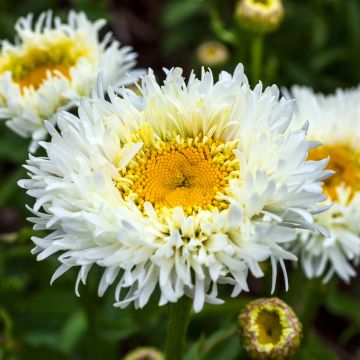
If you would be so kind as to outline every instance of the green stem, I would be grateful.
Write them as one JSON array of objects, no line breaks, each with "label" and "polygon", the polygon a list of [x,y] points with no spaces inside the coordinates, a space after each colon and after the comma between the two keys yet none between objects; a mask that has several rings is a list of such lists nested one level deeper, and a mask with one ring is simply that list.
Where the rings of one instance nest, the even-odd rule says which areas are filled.
[{"label": "green stem", "polygon": [[212,350],[225,342],[230,338],[236,335],[237,334],[237,330],[235,326],[231,326],[231,327],[220,334],[216,335],[209,339],[206,344],[202,350],[202,358],[206,359],[205,358],[205,354],[206,355],[212,351]]},{"label": "green stem", "polygon": [[261,75],[262,62],[264,37],[262,34],[255,34],[251,46],[251,78],[253,86],[254,86],[259,82]]},{"label": "green stem", "polygon": [[166,360],[183,360],[183,351],[185,343],[186,335],[191,313],[192,300],[185,296],[176,303],[170,304],[169,322],[167,334],[166,347]]},{"label": "green stem", "polygon": [[98,344],[99,340],[97,336],[97,328],[98,330],[97,321],[97,306],[95,302],[90,299],[97,299],[94,293],[94,289],[86,285],[82,290],[84,294],[80,298],[87,320],[87,329],[88,333],[86,338],[86,342],[87,348],[86,347],[87,354],[86,358],[90,360],[94,360],[98,359],[100,355],[99,352],[99,346],[94,346],[94,344]]}]

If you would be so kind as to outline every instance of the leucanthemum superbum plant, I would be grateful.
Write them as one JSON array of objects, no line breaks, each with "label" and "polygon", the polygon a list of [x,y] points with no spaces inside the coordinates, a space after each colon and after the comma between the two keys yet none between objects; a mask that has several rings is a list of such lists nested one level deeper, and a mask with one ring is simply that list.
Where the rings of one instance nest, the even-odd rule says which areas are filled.
[{"label": "leucanthemum superbum plant", "polygon": [[49,122],[45,123],[52,140],[40,143],[47,155],[43,157],[30,156],[26,166],[29,178],[18,183],[36,200],[32,208],[34,229],[49,231],[45,237],[34,237],[34,253],[40,261],[56,253],[61,264],[52,277],[52,282],[72,267],[79,268],[76,290],[81,282],[85,284],[90,269],[96,265],[105,269],[98,290],[100,297],[112,283],[116,283],[115,306],[123,308],[132,303],[138,308],[145,306],[156,287],[160,293],[159,304],[174,303],[184,297],[192,298],[194,311],[200,311],[205,303],[220,304],[218,285],[228,284],[233,288],[232,297],[249,290],[247,280],[249,273],[256,277],[264,276],[259,262],[268,260],[272,262],[274,286],[278,262],[286,274],[284,260],[296,260],[295,255],[284,247],[295,238],[295,229],[302,228],[327,232],[313,222],[312,214],[320,211],[318,204],[325,199],[320,182],[331,173],[324,169],[328,160],[306,161],[308,151],[319,144],[306,139],[306,129],[288,130],[293,111],[293,102],[280,97],[276,85],[265,89],[259,83],[252,91],[240,64],[232,75],[223,71],[217,82],[210,71],[202,71],[200,79],[192,73],[186,82],[179,68],[169,70],[163,83],[159,84],[151,72],[143,77],[137,93],[123,88],[117,95],[112,88],[107,89],[109,100],[104,99],[100,81],[92,99],[82,99],[77,116],[64,112],[58,117],[58,130]]},{"label": "leucanthemum superbum plant", "polygon": [[353,263],[357,263],[360,255],[360,131],[358,126],[360,110],[360,88],[345,90],[339,90],[335,93],[330,95],[317,94],[310,88],[295,86],[291,89],[292,96],[296,99],[296,106],[294,126],[309,120],[309,137],[320,141],[323,145],[310,151],[308,160],[317,160],[327,156],[330,160],[326,168],[335,172],[334,176],[324,180],[324,192],[329,196],[325,206],[331,206],[329,210],[315,216],[316,223],[327,228],[330,233],[330,237],[324,237],[320,234],[304,230],[300,232],[299,239],[296,243],[296,251],[299,255],[304,270],[309,278],[323,277],[326,282],[335,274],[346,282],[356,275]]},{"label": "leucanthemum superbum plant", "polygon": [[89,96],[95,84],[98,72],[103,71],[104,84],[117,86],[132,82],[136,77],[136,72],[129,71],[134,67],[136,54],[132,52],[130,47],[120,47],[119,42],[113,39],[111,33],[106,34],[104,38],[100,40],[99,32],[105,24],[105,20],[90,21],[84,13],[69,12],[67,21],[63,22],[57,17],[53,18],[52,13],[48,11],[41,14],[35,22],[31,14],[18,20],[15,27],[17,41],[13,44],[6,40],[2,41],[0,53],[0,118],[5,119],[8,126],[19,135],[32,138],[30,151],[36,151],[38,142],[46,137],[47,132],[44,125],[44,120],[55,123],[57,113],[62,110],[69,109],[78,104],[79,99],[83,96]]}]

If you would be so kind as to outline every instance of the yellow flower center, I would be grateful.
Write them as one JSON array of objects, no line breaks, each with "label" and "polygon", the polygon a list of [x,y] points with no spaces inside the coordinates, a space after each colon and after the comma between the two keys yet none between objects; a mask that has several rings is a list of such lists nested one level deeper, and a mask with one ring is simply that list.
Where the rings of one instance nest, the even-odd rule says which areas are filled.
[{"label": "yellow flower center", "polygon": [[69,68],[62,65],[49,65],[45,66],[41,64],[39,67],[35,68],[28,73],[27,76],[16,81],[22,89],[32,86],[36,89],[40,87],[43,82],[47,77],[48,71],[51,76],[57,77],[59,73],[68,78],[70,78]]},{"label": "yellow flower center", "polygon": [[178,137],[172,140],[164,142],[158,141],[152,146],[141,149],[124,172],[124,176],[116,180],[116,186],[125,198],[133,199],[138,207],[142,210],[145,202],[150,202],[158,212],[164,209],[172,209],[178,206],[182,207],[188,215],[196,213],[202,209],[211,210],[215,208],[224,209],[228,206],[227,202],[218,198],[218,194],[225,194],[230,179],[239,178],[239,164],[232,150],[236,147],[236,142],[230,142],[225,144],[219,140],[214,140],[200,137],[183,139]]},{"label": "yellow flower center", "polygon": [[28,87],[39,88],[47,77],[49,72],[51,76],[58,76],[61,74],[70,79],[70,68],[77,63],[80,57],[89,56],[90,50],[84,44],[83,38],[81,36],[76,40],[65,36],[65,34],[57,34],[58,38],[54,40],[47,38],[42,39],[35,43],[25,44],[21,47],[17,49],[4,52],[0,58],[0,74],[9,71],[12,73],[12,79],[20,86],[21,90]]},{"label": "yellow flower center", "polygon": [[275,311],[271,311],[264,309],[259,312],[257,316],[256,323],[258,330],[258,342],[263,345],[267,344],[271,344],[276,345],[281,338],[282,332],[282,327],[279,316]]},{"label": "yellow flower center", "polygon": [[329,156],[330,160],[327,169],[334,170],[335,174],[324,181],[324,192],[334,201],[338,200],[338,195],[337,190],[340,185],[343,184],[350,190],[350,200],[356,192],[360,190],[360,153],[355,151],[347,145],[341,144],[337,144],[333,145],[324,145],[314,149],[309,152],[309,160],[319,160]]}]

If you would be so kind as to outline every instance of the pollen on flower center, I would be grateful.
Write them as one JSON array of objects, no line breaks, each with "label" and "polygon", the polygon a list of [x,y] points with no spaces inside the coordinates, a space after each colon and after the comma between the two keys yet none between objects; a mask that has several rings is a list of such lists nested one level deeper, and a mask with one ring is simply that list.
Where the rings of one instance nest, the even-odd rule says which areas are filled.
[{"label": "pollen on flower center", "polygon": [[60,72],[64,77],[70,78],[69,68],[62,65],[50,65],[46,66],[42,65],[34,69],[28,73],[26,77],[22,78],[17,81],[21,88],[22,89],[26,87],[32,86],[36,89],[40,87],[40,86],[46,78],[49,71],[50,75],[57,77]]},{"label": "pollen on flower center", "polygon": [[258,340],[260,344],[271,344],[275,345],[280,340],[282,332],[282,328],[279,316],[276,312],[264,309],[259,312],[257,317],[256,322],[258,329]]},{"label": "pollen on flower center", "polygon": [[178,137],[170,141],[164,142],[160,141],[151,146],[141,150],[135,157],[122,178],[117,179],[117,187],[121,192],[124,198],[132,198],[141,210],[145,202],[151,202],[157,211],[165,208],[170,209],[181,206],[188,215],[203,209],[211,210],[215,207],[221,210],[228,206],[226,201],[217,199],[218,192],[224,194],[230,179],[239,177],[239,167],[238,162],[232,150],[237,146],[235,142],[225,144],[218,140],[195,138],[182,139]]},{"label": "pollen on flower center", "polygon": [[333,145],[324,145],[314,149],[309,152],[309,160],[319,160],[329,156],[330,160],[327,169],[334,170],[335,174],[324,181],[324,190],[331,199],[335,201],[338,200],[337,188],[343,183],[350,191],[350,198],[358,191],[360,190],[360,154],[347,145],[343,144],[337,144]]},{"label": "pollen on flower center", "polygon": [[39,88],[49,74],[54,77],[62,75],[70,79],[70,68],[75,65],[79,58],[85,56],[89,56],[89,49],[80,42],[63,36],[58,39],[52,41],[46,39],[38,45],[33,45],[23,48],[16,52],[5,52],[0,58],[0,74],[10,70],[13,80],[18,84],[22,90],[27,87]]}]

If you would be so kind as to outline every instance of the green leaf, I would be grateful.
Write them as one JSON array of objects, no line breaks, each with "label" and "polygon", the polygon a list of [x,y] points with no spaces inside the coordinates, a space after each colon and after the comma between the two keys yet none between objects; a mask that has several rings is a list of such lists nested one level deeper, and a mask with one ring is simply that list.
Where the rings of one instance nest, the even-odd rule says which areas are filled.
[{"label": "green leaf", "polygon": [[216,10],[212,10],[210,13],[210,22],[212,29],[219,39],[227,43],[232,44],[237,44],[239,41],[239,34],[235,34],[235,33],[231,31],[226,29],[220,17],[218,12]]},{"label": "green leaf", "polygon": [[326,307],[328,311],[335,315],[341,316],[350,319],[360,326],[360,318],[359,305],[359,301],[349,296],[337,291],[334,289],[330,295],[326,299]]},{"label": "green leaf", "polygon": [[72,290],[63,290],[58,287],[54,286],[52,287],[48,286],[48,288],[42,289],[42,291],[35,294],[31,298],[27,300],[28,306],[30,308],[35,312],[44,316],[48,314],[53,316],[54,314],[61,315],[66,315],[75,311],[79,309],[80,302],[78,298],[76,298]]},{"label": "green leaf", "polygon": [[16,163],[20,164],[25,162],[28,154],[29,139],[22,139],[19,135],[15,134],[8,128],[3,124],[1,124],[0,129],[0,134],[1,138],[0,145],[0,158],[4,161]]},{"label": "green leaf", "polygon": [[59,339],[59,348],[66,353],[70,353],[73,349],[81,337],[85,332],[88,326],[86,317],[83,311],[80,310],[72,314],[65,324],[60,334]]},{"label": "green leaf", "polygon": [[58,343],[58,335],[56,331],[52,331],[39,329],[40,330],[34,329],[32,329],[32,330],[23,335],[22,340],[27,344],[31,346],[37,347],[38,346],[46,346],[52,348],[56,348]]},{"label": "green leaf", "polygon": [[294,356],[294,360],[308,360],[312,359],[341,360],[337,356],[332,349],[328,348],[319,338],[315,331],[310,330],[306,335],[305,340],[300,347],[300,351]]},{"label": "green leaf", "polygon": [[332,48],[322,52],[313,57],[310,63],[311,68],[318,72],[322,71],[326,68],[335,63],[340,62],[344,60],[349,56],[348,51],[346,48],[340,47],[342,48]]},{"label": "green leaf", "polygon": [[197,0],[186,0],[182,1],[171,2],[167,5],[164,10],[163,17],[163,24],[168,27],[172,27],[181,23],[187,20],[203,10],[205,6],[204,2]]},{"label": "green leaf", "polygon": [[353,0],[348,0],[346,6],[347,4],[347,16],[348,22],[349,36],[353,46],[355,48],[356,54],[357,55],[359,55],[360,47],[360,6],[358,2]]}]

